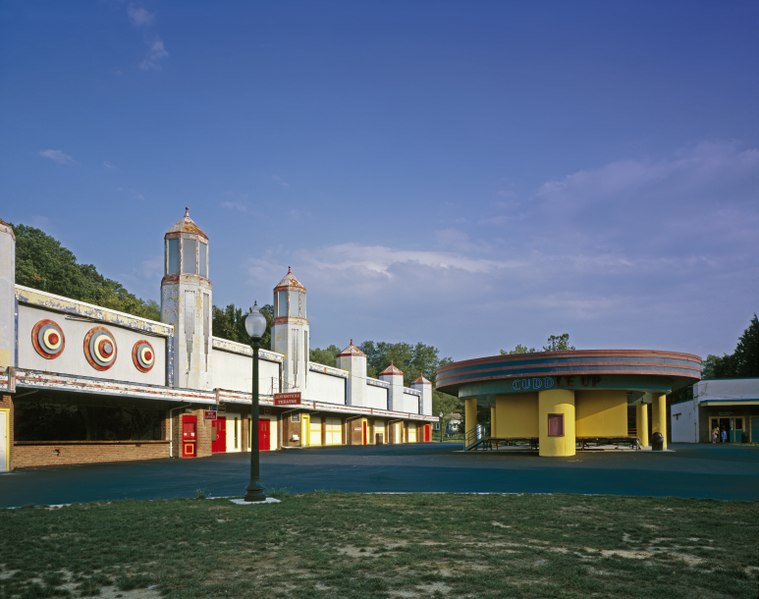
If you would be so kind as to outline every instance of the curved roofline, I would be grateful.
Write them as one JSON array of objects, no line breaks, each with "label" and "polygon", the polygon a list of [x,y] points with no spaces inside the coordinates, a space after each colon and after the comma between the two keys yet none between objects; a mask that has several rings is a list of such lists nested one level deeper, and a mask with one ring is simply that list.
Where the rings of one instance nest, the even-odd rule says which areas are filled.
[{"label": "curved roofline", "polygon": [[559,358],[566,357],[603,356],[615,355],[620,356],[666,356],[694,360],[702,363],[702,358],[695,354],[662,350],[632,349],[585,349],[583,350],[569,350],[549,352],[530,352],[515,354],[507,354],[468,359],[449,363],[439,368],[438,372],[458,366],[491,362],[533,360],[537,357],[552,357]]},{"label": "curved roofline", "polygon": [[460,386],[473,383],[534,377],[567,377],[589,375],[594,376],[598,375],[636,377],[668,377],[680,387],[700,380],[701,358],[695,354],[658,350],[577,350],[554,352],[538,352],[493,356],[450,363],[437,369],[437,389],[456,394]]}]

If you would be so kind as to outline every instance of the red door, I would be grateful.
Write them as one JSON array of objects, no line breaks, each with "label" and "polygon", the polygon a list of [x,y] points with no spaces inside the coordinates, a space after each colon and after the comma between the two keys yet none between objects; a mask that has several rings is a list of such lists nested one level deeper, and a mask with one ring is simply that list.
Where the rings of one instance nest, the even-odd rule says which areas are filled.
[{"label": "red door", "polygon": [[219,418],[212,421],[212,453],[226,452],[226,418]]},{"label": "red door", "polygon": [[196,427],[197,421],[197,417],[193,415],[182,415],[181,419],[182,431],[182,458],[196,457],[197,453],[196,449],[197,447]]},{"label": "red door", "polygon": [[430,442],[431,440],[431,425],[429,424],[425,424],[424,427],[424,442]]},{"label": "red door", "polygon": [[362,421],[362,433],[363,445],[367,445],[368,444],[368,440],[367,436],[368,434],[367,427],[367,423],[364,419],[364,421]]},{"label": "red door", "polygon": [[270,431],[270,421],[266,419],[260,419],[259,422],[259,451],[266,451],[270,450],[271,446]]}]

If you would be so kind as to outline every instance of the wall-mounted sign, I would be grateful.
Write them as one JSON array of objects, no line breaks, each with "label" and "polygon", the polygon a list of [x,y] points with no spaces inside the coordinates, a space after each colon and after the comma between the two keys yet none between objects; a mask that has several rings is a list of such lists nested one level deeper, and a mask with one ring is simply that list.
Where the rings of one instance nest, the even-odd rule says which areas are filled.
[{"label": "wall-mounted sign", "polygon": [[291,392],[287,393],[274,393],[274,405],[277,406],[296,405],[300,405],[301,401],[301,392]]},{"label": "wall-mounted sign", "polygon": [[597,387],[601,381],[601,376],[597,375],[563,375],[565,376],[524,378],[512,380],[512,390],[517,392],[522,391],[536,391],[552,389],[556,387],[563,388],[590,388]]},{"label": "wall-mounted sign", "polygon": [[204,419],[207,420],[216,420],[218,415],[216,410],[204,410]]}]

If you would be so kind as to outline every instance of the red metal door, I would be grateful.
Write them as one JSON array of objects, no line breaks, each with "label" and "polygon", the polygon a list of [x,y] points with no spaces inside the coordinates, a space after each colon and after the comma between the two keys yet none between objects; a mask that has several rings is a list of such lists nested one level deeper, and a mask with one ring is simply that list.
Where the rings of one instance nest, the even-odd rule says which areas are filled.
[{"label": "red metal door", "polygon": [[425,424],[424,427],[424,442],[430,442],[431,440],[431,425],[429,424]]},{"label": "red metal door", "polygon": [[196,457],[197,453],[196,449],[197,445],[196,427],[197,423],[197,417],[193,415],[182,415],[181,419],[182,431],[182,458]]},{"label": "red metal door", "polygon": [[362,421],[362,435],[363,445],[367,445],[368,443],[367,435],[368,435],[367,427],[367,423],[364,419],[364,421]]},{"label": "red metal door", "polygon": [[219,418],[212,421],[212,453],[217,453],[226,452],[226,418]]},{"label": "red metal door", "polygon": [[259,422],[259,451],[266,451],[270,450],[271,446],[270,431],[270,421],[266,419],[260,419]]}]

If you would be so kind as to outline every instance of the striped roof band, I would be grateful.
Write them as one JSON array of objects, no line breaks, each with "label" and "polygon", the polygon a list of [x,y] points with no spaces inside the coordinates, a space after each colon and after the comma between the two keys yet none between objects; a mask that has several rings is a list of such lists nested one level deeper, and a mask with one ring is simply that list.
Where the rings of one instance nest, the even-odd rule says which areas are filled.
[{"label": "striped roof band", "polygon": [[679,388],[693,383],[700,379],[701,357],[692,354],[654,350],[575,350],[562,352],[542,352],[495,356],[450,363],[437,370],[437,390],[455,394],[460,386],[477,382],[507,380],[528,377],[568,377],[588,375],[623,375],[628,382],[631,377],[654,377],[659,381],[663,377],[670,379],[672,388]]}]

